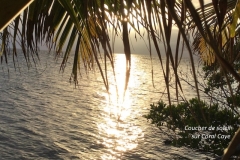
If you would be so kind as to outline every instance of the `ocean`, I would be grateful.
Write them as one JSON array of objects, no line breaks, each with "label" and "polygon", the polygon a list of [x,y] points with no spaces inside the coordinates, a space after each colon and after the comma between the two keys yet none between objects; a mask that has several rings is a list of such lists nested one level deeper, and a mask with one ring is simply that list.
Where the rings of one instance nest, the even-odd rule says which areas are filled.
[{"label": "ocean", "polygon": [[[69,82],[72,66],[70,59],[64,72],[59,71],[61,62],[61,57],[56,61],[53,54],[49,55],[46,51],[41,51],[40,56],[40,62],[37,62],[37,67],[32,63],[31,68],[26,67],[24,60],[19,56],[19,63],[16,67],[16,72],[11,60],[8,65],[2,64],[0,71],[0,160],[21,159],[48,159],[52,160],[69,159],[92,160],[115,160],[119,159],[135,160],[187,159],[206,159],[208,156],[204,153],[198,152],[185,147],[175,147],[164,144],[164,140],[168,138],[155,126],[151,124],[143,116],[149,112],[150,104],[155,103],[161,99],[167,102],[167,98],[160,93],[166,89],[158,58],[154,57],[152,62],[154,70],[154,88],[152,82],[151,61],[148,55],[133,55],[131,74],[128,89],[123,100],[123,91],[125,79],[125,58],[123,54],[115,54],[116,64],[115,63],[116,79],[116,84],[118,84],[118,97],[115,89],[114,80],[110,67],[108,67],[109,74],[110,94],[107,93],[96,65],[92,71],[86,73],[83,66],[82,67],[77,86]],[[183,87],[188,98],[194,97],[195,95],[191,87],[185,84]],[[186,71],[190,68],[188,61],[182,64],[182,71]]]}]

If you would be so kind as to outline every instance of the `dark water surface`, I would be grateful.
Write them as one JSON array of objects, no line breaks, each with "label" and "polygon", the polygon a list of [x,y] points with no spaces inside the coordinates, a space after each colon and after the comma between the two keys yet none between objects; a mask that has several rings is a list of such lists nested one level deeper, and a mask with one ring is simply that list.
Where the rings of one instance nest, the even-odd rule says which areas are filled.
[{"label": "dark water surface", "polygon": [[[59,73],[59,69],[61,60],[57,62],[53,62],[53,56],[46,57],[41,59],[41,65],[36,68],[33,65],[29,70],[20,64],[21,70],[15,72],[12,63],[9,64],[10,73],[8,74],[6,65],[0,72],[0,159],[81,159],[85,160],[129,159],[143,160],[150,159],[206,159],[206,155],[184,147],[179,148],[166,145],[162,142],[168,138],[141,116],[148,113],[150,103],[157,102],[160,98],[160,92],[165,89],[162,75],[160,70],[154,69],[155,88],[152,87],[151,70],[150,61],[147,56],[134,55],[132,65],[131,77],[128,90],[124,102],[121,102],[125,76],[124,56],[120,54],[116,56],[116,69],[117,81],[119,88],[119,97],[118,99],[113,85],[114,79],[110,74],[110,99],[106,92],[100,75],[97,70],[86,75],[83,70],[82,76],[79,80],[79,85],[75,88],[74,84],[69,84],[69,78],[71,71],[71,64],[66,64],[68,65],[64,73]],[[158,60],[153,60],[153,66],[159,66]],[[193,95],[190,91],[187,95]],[[184,87],[188,90],[188,85]]]}]

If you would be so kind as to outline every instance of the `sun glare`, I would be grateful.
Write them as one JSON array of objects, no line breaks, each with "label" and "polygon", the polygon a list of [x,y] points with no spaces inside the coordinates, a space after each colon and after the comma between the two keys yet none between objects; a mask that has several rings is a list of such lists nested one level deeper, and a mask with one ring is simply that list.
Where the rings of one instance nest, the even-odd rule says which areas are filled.
[{"label": "sun glare", "polygon": [[[137,147],[138,143],[138,139],[144,137],[142,130],[137,126],[135,126],[131,120],[132,116],[134,116],[132,105],[132,100],[131,95],[127,89],[124,97],[125,75],[125,65],[126,67],[125,58],[125,54],[116,54],[115,61],[115,66],[117,90],[113,83],[110,87],[110,95],[106,94],[106,105],[104,109],[104,113],[101,114],[103,119],[101,123],[98,123],[98,128],[101,141],[100,143],[107,147],[110,154],[106,153],[102,155],[101,159],[118,159],[117,157],[122,156],[118,152],[122,153],[133,149]],[[128,88],[135,87],[135,83],[130,80]],[[132,63],[133,67],[135,65],[133,57]],[[114,82],[114,77],[112,77],[111,81]],[[115,157],[111,156],[115,154]]]}]

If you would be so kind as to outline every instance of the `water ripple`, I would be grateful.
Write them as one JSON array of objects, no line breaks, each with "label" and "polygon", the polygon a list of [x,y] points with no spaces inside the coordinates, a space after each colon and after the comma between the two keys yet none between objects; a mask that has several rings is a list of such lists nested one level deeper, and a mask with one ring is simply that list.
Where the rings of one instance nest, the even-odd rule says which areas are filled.
[{"label": "water ripple", "polygon": [[[51,58],[46,57],[41,60],[42,64],[37,70],[33,68],[29,70],[21,66],[21,75],[15,72],[10,72],[10,79],[3,70],[0,70],[0,83],[5,85],[0,86],[1,95],[0,100],[0,159],[79,159],[84,160],[95,159],[136,159],[140,160],[155,159],[172,159],[178,157],[186,158],[202,159],[206,156],[186,148],[177,148],[164,145],[163,141],[166,137],[157,129],[149,124],[142,115],[147,113],[149,108],[149,104],[158,100],[160,96],[158,92],[164,90],[163,77],[160,70],[154,70],[156,88],[152,88],[151,72],[150,60],[143,56],[136,56],[132,58],[133,69],[129,84],[129,88],[126,94],[125,101],[121,102],[121,97],[117,97],[111,74],[109,74],[110,80],[110,95],[107,94],[103,85],[101,77],[98,73],[91,74],[82,77],[80,85],[76,87],[68,82],[68,74],[59,75],[58,70],[59,63],[51,62]],[[125,57],[122,55],[117,55],[116,75],[120,77],[120,83],[119,91],[121,91],[121,86],[125,76],[122,63]],[[71,73],[70,68],[64,72]],[[154,60],[154,65],[159,63]]]}]

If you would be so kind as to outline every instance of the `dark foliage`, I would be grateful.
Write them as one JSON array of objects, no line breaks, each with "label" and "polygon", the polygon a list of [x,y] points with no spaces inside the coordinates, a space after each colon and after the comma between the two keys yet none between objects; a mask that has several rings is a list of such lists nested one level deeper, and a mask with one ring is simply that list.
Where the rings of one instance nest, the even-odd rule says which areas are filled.
[{"label": "dark foliage", "polygon": [[[161,101],[156,104],[151,104],[150,114],[143,116],[152,122],[154,124],[163,131],[166,127],[169,130],[175,132],[176,136],[169,135],[169,138],[171,138],[172,142],[171,144],[177,146],[185,146],[202,151],[213,152],[213,153],[221,155],[223,151],[227,146],[230,140],[238,128],[239,122],[239,116],[234,115],[232,111],[226,108],[222,108],[217,104],[209,105],[202,101],[196,99],[192,99],[188,102],[184,102],[177,105],[172,105],[170,106]],[[201,127],[201,130],[197,130],[200,128],[196,128],[196,130],[190,129],[187,127]],[[229,137],[225,139],[222,137],[220,137],[221,134]],[[217,127],[229,127],[227,128],[221,129]],[[211,127],[215,127],[215,128],[210,130]],[[203,112],[204,116],[200,113]]]}]

